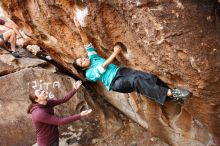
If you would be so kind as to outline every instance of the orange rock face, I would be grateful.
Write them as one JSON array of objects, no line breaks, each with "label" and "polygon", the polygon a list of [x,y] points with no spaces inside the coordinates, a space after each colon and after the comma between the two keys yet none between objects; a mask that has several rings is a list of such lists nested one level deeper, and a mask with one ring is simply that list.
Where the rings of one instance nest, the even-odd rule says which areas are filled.
[{"label": "orange rock face", "polygon": [[121,66],[125,66],[153,73],[169,84],[170,87],[183,87],[188,89],[194,94],[181,105],[171,101],[160,107],[144,97],[134,94],[123,94],[107,91],[99,84],[95,85],[96,93],[102,94],[104,98],[132,119],[155,134],[161,137],[171,145],[189,146],[215,145],[220,145],[220,100],[219,96],[220,90],[219,71],[220,73],[220,46],[218,29],[215,24],[206,20],[209,15],[212,8],[212,2],[204,0],[195,1],[177,0],[170,1],[166,0],[156,1],[158,0],[131,0],[127,1],[119,0],[115,1],[107,0],[101,0],[93,2],[85,1],[81,2],[72,0],[45,0],[15,1],[1,0],[1,6],[11,17],[11,19],[17,23],[22,30],[34,40],[58,62],[74,74],[78,75],[76,71],[71,64],[75,58],[85,54],[82,43],[73,22],[77,5],[82,10],[86,8],[89,10],[85,20],[86,27],[84,28],[98,52],[103,57],[108,57],[113,51],[112,46],[117,42],[121,42],[125,44],[127,48],[116,60],[115,63]]}]

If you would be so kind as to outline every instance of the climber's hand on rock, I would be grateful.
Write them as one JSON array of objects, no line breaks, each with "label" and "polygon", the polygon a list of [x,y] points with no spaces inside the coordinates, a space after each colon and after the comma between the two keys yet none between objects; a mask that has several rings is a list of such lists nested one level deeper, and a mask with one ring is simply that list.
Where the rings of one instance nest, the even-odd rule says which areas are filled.
[{"label": "climber's hand on rock", "polygon": [[82,84],[82,81],[78,80],[80,81],[76,81],[73,85],[74,89],[78,90]]},{"label": "climber's hand on rock", "polygon": [[81,116],[83,117],[89,115],[92,111],[92,109],[88,109],[90,110],[85,110],[80,113]]},{"label": "climber's hand on rock", "polygon": [[114,48],[114,53],[118,54],[119,53],[121,52],[121,47],[118,45],[117,44]]}]

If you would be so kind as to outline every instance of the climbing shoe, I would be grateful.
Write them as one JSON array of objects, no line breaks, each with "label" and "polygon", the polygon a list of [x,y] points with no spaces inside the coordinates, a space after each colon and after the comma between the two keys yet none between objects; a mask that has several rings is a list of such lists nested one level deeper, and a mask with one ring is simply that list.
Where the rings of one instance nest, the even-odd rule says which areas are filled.
[{"label": "climbing shoe", "polygon": [[173,100],[178,100],[182,99],[183,100],[187,98],[189,95],[190,97],[190,92],[188,90],[179,88],[173,88],[175,89],[171,89],[172,97],[171,98],[175,99]]},{"label": "climbing shoe", "polygon": [[11,52],[12,55],[16,58],[21,58],[20,54],[18,53],[20,52],[14,51],[16,52]]}]

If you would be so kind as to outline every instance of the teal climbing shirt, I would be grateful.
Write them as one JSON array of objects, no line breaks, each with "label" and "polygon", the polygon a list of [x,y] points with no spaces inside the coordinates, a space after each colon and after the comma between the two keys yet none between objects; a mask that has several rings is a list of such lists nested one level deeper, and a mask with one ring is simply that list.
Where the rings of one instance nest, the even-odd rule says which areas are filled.
[{"label": "teal climbing shirt", "polygon": [[92,44],[91,43],[87,45],[85,45],[85,46],[90,62],[90,68],[86,70],[86,78],[90,81],[91,81],[95,82],[100,80],[105,86],[109,91],[110,89],[110,85],[112,81],[116,75],[116,74],[119,69],[119,67],[113,64],[109,64],[109,65],[106,69],[102,67],[102,65],[106,60],[97,55],[97,54]]}]

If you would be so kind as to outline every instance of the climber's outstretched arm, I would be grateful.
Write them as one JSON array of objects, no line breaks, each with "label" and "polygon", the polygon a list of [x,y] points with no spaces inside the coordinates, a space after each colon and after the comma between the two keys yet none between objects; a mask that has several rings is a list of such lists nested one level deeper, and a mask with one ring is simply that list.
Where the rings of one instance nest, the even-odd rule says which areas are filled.
[{"label": "climber's outstretched arm", "polygon": [[121,51],[121,47],[119,46],[115,46],[114,49],[114,51],[108,59],[104,62],[102,66],[103,68],[107,68],[109,64],[113,63],[112,62],[115,58],[120,52]]},{"label": "climber's outstretched arm", "polygon": [[74,21],[76,28],[77,26],[77,29],[79,32],[81,38],[84,45],[88,45],[90,43],[87,35],[83,30],[80,25],[77,19],[75,18],[74,17]]}]

